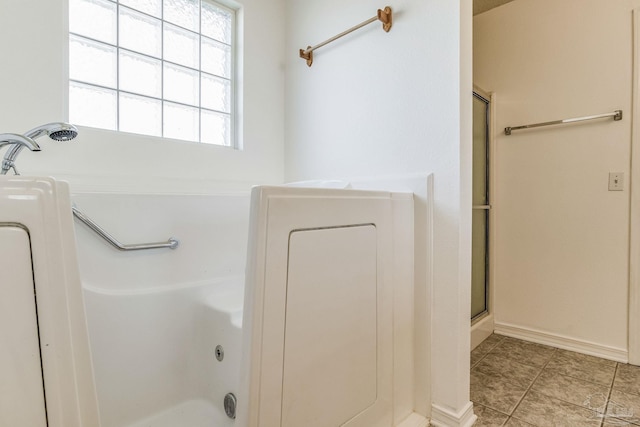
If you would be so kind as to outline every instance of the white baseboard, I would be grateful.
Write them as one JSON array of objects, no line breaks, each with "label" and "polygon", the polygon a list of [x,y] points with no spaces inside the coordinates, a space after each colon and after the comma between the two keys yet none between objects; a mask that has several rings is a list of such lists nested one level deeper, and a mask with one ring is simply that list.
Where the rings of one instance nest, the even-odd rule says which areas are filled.
[{"label": "white baseboard", "polygon": [[476,422],[477,418],[473,411],[473,403],[469,401],[462,410],[457,413],[451,412],[450,410],[440,407],[436,404],[432,404],[432,412],[431,425],[437,427],[470,427]]},{"label": "white baseboard", "polygon": [[624,363],[628,363],[628,350],[598,344],[572,338],[556,334],[552,334],[518,326],[496,322],[495,325],[495,333],[515,338],[555,347],[576,352]]},{"label": "white baseboard", "polygon": [[476,348],[479,344],[491,335],[494,331],[495,326],[494,322],[494,318],[493,314],[489,314],[473,323],[471,327],[471,332],[470,349],[472,350]]}]

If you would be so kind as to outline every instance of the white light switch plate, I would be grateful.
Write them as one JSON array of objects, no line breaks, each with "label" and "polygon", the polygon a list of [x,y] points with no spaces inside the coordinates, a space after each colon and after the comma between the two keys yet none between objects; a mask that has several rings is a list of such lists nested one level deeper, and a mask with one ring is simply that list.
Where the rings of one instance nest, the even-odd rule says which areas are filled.
[{"label": "white light switch plate", "polygon": [[624,188],[624,173],[620,172],[610,172],[609,175],[609,188],[608,186],[609,191],[622,191]]}]

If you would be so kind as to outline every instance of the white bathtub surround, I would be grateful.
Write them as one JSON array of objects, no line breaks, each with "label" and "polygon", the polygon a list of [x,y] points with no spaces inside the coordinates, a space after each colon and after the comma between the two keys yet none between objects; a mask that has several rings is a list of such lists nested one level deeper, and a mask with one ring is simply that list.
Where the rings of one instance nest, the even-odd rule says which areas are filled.
[{"label": "white bathtub surround", "polygon": [[201,283],[208,283],[226,278],[244,275],[248,217],[249,213],[249,193],[244,191],[217,191],[210,194],[150,194],[83,192],[73,194],[73,202],[86,214],[124,244],[163,241],[172,236],[181,242],[176,250],[156,250],[127,253],[117,251],[80,222],[76,221],[80,268],[84,287],[101,289],[106,292],[123,291],[156,292],[161,289],[169,289]]},{"label": "white bathtub surround", "polygon": [[[78,242],[96,370],[98,396],[103,410],[101,427],[138,427],[150,423],[163,427],[176,426],[178,418],[183,425],[209,427],[213,418],[216,426],[245,426],[241,418],[233,422],[224,415],[221,404],[226,392],[236,393],[240,409],[247,404],[238,387],[243,301],[242,285],[249,219],[249,198],[247,193],[188,195],[82,193],[74,195],[74,202],[102,226],[125,243],[160,240],[170,235],[180,239],[181,245],[174,251],[165,249],[127,253],[116,251],[80,223],[76,223]],[[420,274],[422,312],[426,312],[425,290],[428,269],[426,263],[414,264],[414,221],[425,239],[416,245],[423,255],[427,242],[426,214],[419,222],[414,220],[414,196],[404,193],[312,189],[316,206],[309,216],[327,212],[351,217],[367,209],[334,209],[321,198],[315,197],[320,192],[363,195],[384,194],[380,200],[387,205],[383,229],[386,241],[392,236],[392,242],[380,246],[380,257],[386,254],[380,275],[391,288],[386,288],[385,306],[379,307],[386,340],[393,334],[393,343],[381,350],[388,364],[380,385],[387,396],[380,419],[391,425],[419,426],[427,422],[424,416],[412,414],[416,383],[429,387],[423,378],[416,380],[415,334],[426,335],[425,325],[414,327],[414,267]],[[385,180],[389,189],[417,190],[421,217],[427,210],[428,177],[422,175]],[[348,231],[371,233],[370,220]],[[215,360],[215,348],[219,343],[224,347],[225,356],[222,362]],[[294,244],[317,255],[316,248],[294,238]],[[375,188],[375,181],[361,180],[353,185]],[[374,320],[359,325],[367,331],[378,322]],[[311,190],[302,188],[284,188],[297,194]],[[373,245],[366,245],[371,260]],[[360,292],[350,296],[359,300]],[[305,276],[306,268],[297,271]]]},{"label": "white bathtub surround", "polygon": [[[226,416],[222,405],[224,397],[229,392],[238,393],[238,373],[241,349],[241,321],[245,259],[249,210],[249,196],[246,192],[226,191],[210,194],[185,195],[167,194],[74,193],[73,200],[88,215],[125,244],[162,240],[172,235],[181,241],[177,250],[161,249],[124,253],[114,249],[81,223],[76,222],[80,268],[85,290],[87,313],[103,427],[141,427],[151,424],[155,427],[231,427],[235,423]],[[219,362],[215,356],[217,344],[224,348],[224,359]]]},{"label": "white bathtub surround", "polygon": [[[85,292],[99,401],[102,413],[102,427],[140,427],[150,425],[157,427],[210,427],[232,427],[234,422],[225,415],[222,405],[225,394],[229,392],[237,393],[239,363],[241,351],[241,332],[237,312],[242,313],[242,277],[225,281],[192,284],[154,290],[110,292],[88,287]],[[215,358],[216,345],[223,345],[225,356],[220,363]]]},{"label": "white bathtub surround", "polygon": [[[0,424],[59,427],[83,427],[99,425],[98,409],[92,371],[80,279],[78,272],[69,191],[65,183],[46,178],[7,177],[1,176],[0,181],[0,227],[3,241],[3,259],[7,251],[17,262],[12,265],[2,264],[2,287],[26,286],[31,298],[17,299],[25,293],[20,292],[10,299],[7,294],[2,295],[3,303],[12,304],[11,310],[3,308],[3,315],[14,313],[17,317],[10,319],[3,317],[2,328],[14,328],[21,331],[21,336],[15,336],[11,329],[1,331],[4,344],[1,351],[2,369],[21,372],[19,376],[3,374],[0,402]],[[29,386],[31,391],[27,395],[16,392]],[[21,351],[21,347],[30,343],[31,347],[26,353]],[[5,247],[10,240],[19,247]],[[24,328],[28,320],[30,328]],[[46,421],[44,404],[46,399]],[[18,318],[22,324],[15,324]]]},{"label": "white bathtub surround", "polygon": [[[393,254],[398,251],[413,260],[413,198],[411,194],[290,187],[257,187],[253,191],[245,302],[244,360],[242,370],[243,405],[238,419],[239,425],[251,427],[276,425],[291,426],[317,426],[338,425],[361,426],[394,426],[394,373],[399,367],[394,366],[394,287],[413,289],[413,274],[413,264],[409,263],[407,272],[398,271]],[[402,224],[393,221],[396,215],[405,220]],[[400,394],[411,402],[414,394]],[[403,349],[412,356],[413,347]],[[413,325],[405,325],[410,335]],[[413,384],[405,384],[410,391]]]}]

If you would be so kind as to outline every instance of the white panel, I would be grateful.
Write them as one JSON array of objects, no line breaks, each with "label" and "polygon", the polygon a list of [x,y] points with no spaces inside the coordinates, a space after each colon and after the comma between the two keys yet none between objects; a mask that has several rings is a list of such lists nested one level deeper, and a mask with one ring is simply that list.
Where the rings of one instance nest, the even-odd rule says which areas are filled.
[{"label": "white panel", "polygon": [[377,263],[376,228],[372,225],[355,227],[335,228],[294,232],[290,236],[286,313],[282,406],[282,426],[298,426],[317,427],[342,425],[375,403],[377,392]]},{"label": "white panel", "polygon": [[44,400],[44,395],[33,279],[29,238],[27,232],[20,227],[0,227],[0,269],[3,275],[0,299],[0,340],[2,347],[0,354],[0,426],[25,426],[34,427],[47,425]]},{"label": "white panel", "polygon": [[[306,425],[369,427],[387,427],[392,425],[393,371],[393,270],[391,193],[384,192],[284,187],[255,187],[252,192],[252,206],[246,280],[243,331],[246,358],[243,363],[243,396],[237,423],[242,426],[261,427]],[[319,230],[318,235],[331,229],[340,234],[350,226],[363,231],[375,226],[375,232],[365,234],[369,243],[357,242],[363,237],[352,235],[320,244],[320,237],[298,240],[299,236],[290,237],[301,230]],[[308,422],[293,418],[292,413],[305,408],[292,408],[292,398],[312,400],[322,398],[322,405],[310,409],[316,416]],[[375,315],[370,312],[372,290],[368,288],[363,259],[369,259],[375,247]],[[302,273],[308,267],[311,271],[304,280],[312,283],[322,276],[325,289],[312,289],[310,284],[288,291],[289,280],[296,280],[296,268]],[[339,364],[350,360],[352,351],[360,352],[358,369],[364,368],[370,375],[348,371],[349,378],[338,378],[343,372]],[[369,354],[365,350],[375,323],[375,369],[368,367]],[[305,370],[306,378],[295,391],[295,370],[302,371],[303,358],[315,365]],[[344,290],[349,276],[367,291]],[[305,334],[317,335],[302,357]],[[336,331],[333,316],[342,318],[344,329]],[[346,393],[348,401],[341,403],[335,394]],[[307,390],[306,379],[321,390]],[[355,257],[359,261],[352,267],[345,260]],[[332,314],[311,314],[320,308]],[[372,386],[376,388],[375,397],[370,400]],[[332,335],[331,340],[322,337],[322,333]],[[364,313],[370,313],[363,319],[355,319]],[[361,304],[364,309],[348,310]],[[332,389],[324,380],[334,381]],[[323,374],[334,378],[319,379]],[[364,381],[361,385],[348,381]],[[322,355],[314,360],[316,351]],[[350,391],[339,390],[348,386]],[[348,339],[340,334],[351,335]]]},{"label": "white panel", "polygon": [[[4,351],[12,353],[25,344],[31,347],[23,352],[23,364],[29,359],[28,374],[18,373],[18,385],[30,384],[34,391],[46,383],[46,415],[49,427],[90,427],[99,426],[98,413],[80,283],[77,267],[74,229],[68,185],[46,177],[0,176],[0,224],[22,224],[28,235],[18,227],[19,238],[10,237],[5,229],[0,236],[0,269],[3,275],[0,281],[0,325],[25,326],[19,333],[12,328],[2,333],[15,338],[13,342],[3,335],[0,339]],[[0,374],[1,406],[12,400],[17,388],[13,386],[2,370]],[[38,353],[35,320],[34,282],[37,288],[37,312],[40,348]],[[41,426],[36,422],[4,422],[0,419],[0,426]],[[30,402],[28,412],[40,412],[43,405],[41,398],[34,398],[37,402]],[[7,320],[10,313],[19,314],[20,320]],[[7,367],[7,361],[0,360],[0,366]],[[12,399],[3,400],[7,392]],[[40,356],[43,368],[40,374]],[[19,285],[9,287],[9,282]],[[30,322],[29,326],[22,322]]]}]

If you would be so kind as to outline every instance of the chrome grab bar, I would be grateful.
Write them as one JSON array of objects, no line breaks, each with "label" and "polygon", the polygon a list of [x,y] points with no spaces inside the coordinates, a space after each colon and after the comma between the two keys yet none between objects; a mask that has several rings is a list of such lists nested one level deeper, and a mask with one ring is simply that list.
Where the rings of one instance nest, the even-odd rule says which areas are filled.
[{"label": "chrome grab bar", "polygon": [[165,248],[176,249],[179,244],[178,240],[174,238],[170,238],[167,242],[150,243],[142,244],[122,244],[116,239],[82,212],[73,204],[72,209],[73,214],[77,218],[105,240],[117,249],[123,251],[143,250],[148,249]]}]

